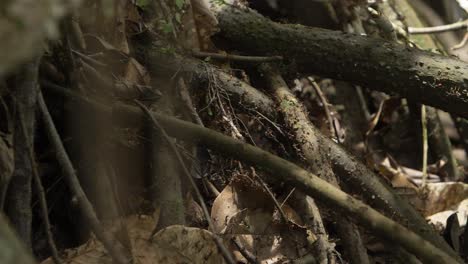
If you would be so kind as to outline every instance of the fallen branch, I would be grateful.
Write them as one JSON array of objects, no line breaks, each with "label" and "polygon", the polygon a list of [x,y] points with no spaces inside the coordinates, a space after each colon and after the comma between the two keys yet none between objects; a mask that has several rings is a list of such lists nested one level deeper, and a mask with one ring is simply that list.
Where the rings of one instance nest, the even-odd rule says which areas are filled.
[{"label": "fallen branch", "polygon": [[[199,142],[225,156],[233,157],[269,172],[272,177],[279,177],[279,180],[285,180],[304,191],[305,193],[339,208],[349,215],[355,218],[362,225],[389,240],[399,244],[422,260],[428,263],[461,263],[418,235],[379,213],[379,212],[340,190],[323,180],[292,163],[261,149],[224,135],[220,133],[197,125],[160,114],[152,113],[154,118],[158,120],[168,133],[177,138],[194,142]],[[137,119],[142,119],[142,113],[133,107],[125,106],[118,106],[114,112],[130,115]]]},{"label": "fallen branch", "polygon": [[186,58],[176,55],[170,56],[163,54],[157,49],[153,49],[144,54],[148,56],[145,59],[151,72],[157,75],[170,76],[179,73],[184,73],[190,75],[193,80],[203,85],[207,85],[214,82],[220,88],[225,90],[232,100],[245,109],[254,111],[258,111],[269,118],[275,119],[276,115],[275,106],[274,102],[267,96],[246,83],[218,68],[212,65],[196,59]]},{"label": "fallen branch", "polygon": [[[179,139],[202,144],[216,151],[225,156],[233,157],[269,172],[272,177],[278,177],[282,181],[286,180],[307,194],[339,208],[349,215],[354,217],[360,224],[389,240],[399,244],[422,260],[428,263],[462,263],[457,259],[452,257],[420,236],[381,214],[377,211],[349,195],[337,189],[330,184],[292,163],[260,149],[212,130],[188,122],[152,112],[152,114],[170,135]],[[117,105],[113,108],[108,107],[78,96],[73,96],[74,98],[88,103],[97,111],[115,114],[126,120],[130,120],[140,124],[146,120],[144,114],[138,108],[125,105]],[[69,96],[72,92],[62,93]]]},{"label": "fallen branch", "polygon": [[227,40],[237,48],[244,49],[261,54],[274,55],[281,55],[285,58],[293,60],[306,71],[325,76],[353,82],[374,89],[393,94],[397,94],[468,118],[468,64],[457,59],[420,50],[380,39],[309,27],[276,23],[249,9],[241,9],[233,7],[223,7],[217,14],[220,30],[219,37]]},{"label": "fallen branch", "polygon": [[[324,143],[324,149],[326,149],[332,162],[334,171],[341,181],[350,190],[356,190],[356,194],[362,195],[368,203],[382,210],[388,215],[400,222],[404,224],[409,228],[432,243],[444,249],[452,254],[456,254],[425,220],[409,203],[395,194],[391,187],[387,184],[377,175],[340,146],[317,131],[315,134],[320,142]],[[110,109],[106,109],[93,103],[87,99],[59,86],[44,81],[43,85],[50,90],[63,95],[73,100],[79,100],[92,105],[96,111],[110,111]],[[119,116],[119,120],[126,126],[140,126],[145,119],[126,113],[127,110],[117,108],[115,114]],[[269,98],[264,95],[267,100],[270,100],[269,104],[274,105]]]},{"label": "fallen branch", "polygon": [[181,155],[172,139],[168,135],[165,130],[154,117],[148,108],[139,102],[135,102],[139,105],[142,110],[148,117],[148,118],[152,123],[154,127],[155,132],[159,132],[169,146],[171,150],[176,157],[177,161],[182,168],[184,173],[192,188],[200,204],[205,217],[207,219],[210,231],[211,231],[214,238],[215,242],[219,249],[225,260],[229,264],[234,264],[235,262],[231,254],[227,249],[223,243],[221,238],[216,234],[211,217],[205,202],[201,193],[191,174],[185,164]]}]

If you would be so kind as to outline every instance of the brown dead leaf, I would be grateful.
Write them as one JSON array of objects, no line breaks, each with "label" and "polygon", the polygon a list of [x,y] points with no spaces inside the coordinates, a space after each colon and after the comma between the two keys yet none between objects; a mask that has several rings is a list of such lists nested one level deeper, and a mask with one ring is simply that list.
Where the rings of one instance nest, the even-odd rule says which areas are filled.
[{"label": "brown dead leaf", "polygon": [[[225,188],[215,200],[212,207],[211,215],[216,232],[223,232],[230,223],[231,218],[235,216],[239,217],[240,213],[245,210],[249,218],[256,219],[255,229],[265,230],[259,227],[267,225],[269,224],[264,222],[269,222],[274,210],[274,205],[271,199],[261,186],[259,186],[256,182],[245,176],[239,176],[233,178],[232,182],[227,186]],[[259,220],[263,215],[266,216],[265,221],[259,221]]]},{"label": "brown dead leaf", "polygon": [[[218,264],[226,263],[216,244],[213,235],[208,231],[203,229],[174,225],[175,226],[170,226],[158,232],[155,236],[152,244],[148,251],[154,249],[152,257],[151,255],[143,256],[134,255],[140,263],[169,263],[197,263]],[[140,240],[141,243],[133,245],[136,247],[148,245],[148,242],[144,240]]]},{"label": "brown dead leaf", "polygon": [[377,164],[378,171],[391,182],[391,185],[396,188],[407,188],[411,189],[416,190],[418,189],[417,185],[409,178],[407,174],[405,174],[400,166],[391,161],[390,157],[386,157],[380,164]]},{"label": "brown dead leaf", "polygon": [[[215,264],[220,263],[225,263],[223,256],[218,250],[217,246],[211,233],[207,230],[182,226],[170,226],[160,231],[154,236],[152,241],[147,240],[154,226],[154,221],[152,217],[148,216],[130,216],[126,222],[129,235],[132,245],[134,261],[140,264],[167,263],[211,263]],[[93,237],[85,244],[75,249],[66,250],[63,257],[65,262],[71,264],[102,264],[111,263],[113,262],[100,242]],[[42,262],[42,264],[50,264],[54,263],[51,257]]]},{"label": "brown dead leaf", "polygon": [[[283,260],[289,260],[298,258],[306,253],[307,241],[308,234],[307,229],[301,226],[302,221],[296,212],[286,204],[281,207],[287,218],[287,222],[283,221],[274,205],[271,197],[265,192],[263,188],[245,176],[243,177],[236,177],[221,193],[215,200],[213,206],[211,215],[217,232],[222,232],[226,238],[235,238],[243,248],[252,253],[263,263],[276,263]],[[238,261],[245,262],[247,261],[239,254],[235,254]],[[238,250],[231,244],[231,249],[235,251]]]},{"label": "brown dead leaf", "polygon": [[455,182],[441,182],[439,183],[431,183],[427,185],[427,187],[422,190],[423,192],[425,214],[426,216],[433,215],[440,212],[457,209],[458,205],[464,200],[468,198],[468,184],[461,183]]}]

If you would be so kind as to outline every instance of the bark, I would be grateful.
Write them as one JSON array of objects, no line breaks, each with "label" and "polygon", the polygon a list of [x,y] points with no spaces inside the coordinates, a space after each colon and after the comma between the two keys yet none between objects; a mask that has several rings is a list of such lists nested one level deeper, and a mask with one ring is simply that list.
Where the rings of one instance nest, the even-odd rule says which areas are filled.
[{"label": "bark", "polygon": [[218,36],[239,48],[270,55],[280,55],[295,62],[306,71],[325,76],[353,82],[385,92],[403,96],[468,118],[468,64],[453,58],[419,50],[380,39],[297,25],[290,25],[275,23],[249,9],[243,10],[233,7],[224,7],[217,15],[221,31]]},{"label": "bark", "polygon": [[[456,255],[450,247],[445,242],[410,204],[396,195],[388,184],[384,182],[381,178],[337,144],[331,140],[323,136],[317,130],[317,136],[322,143],[325,144],[325,148],[330,155],[328,159],[331,159],[334,170],[336,174],[349,190],[354,190],[358,195],[362,195],[373,206],[381,209],[394,219],[398,219],[400,223],[405,223],[406,226],[420,235],[446,251]],[[123,125],[128,126],[140,126],[143,120],[132,115],[123,109],[116,109],[118,115]],[[47,83],[46,87],[53,91],[58,92],[70,98],[77,98],[75,94],[62,88]],[[101,107],[97,111],[105,111]]]},{"label": "bark", "polygon": [[[317,138],[317,131],[309,120],[307,112],[304,107],[291,92],[282,78],[275,69],[264,66],[262,69],[272,91],[279,106],[279,109],[284,117],[285,122],[295,136],[295,140],[302,152],[308,165],[311,167],[312,172],[336,187],[339,188],[338,181],[332,169],[331,162],[328,157],[329,153],[325,148],[326,144]],[[368,257],[359,234],[359,232],[351,233],[352,230],[357,228],[347,219],[339,217],[334,213],[335,219],[341,239],[344,243],[345,252],[351,256],[352,263],[369,263]],[[333,260],[333,257],[329,255],[328,258]],[[329,248],[324,249],[329,250]]]},{"label": "bark", "polygon": [[[387,239],[395,241],[422,260],[428,263],[460,263],[459,259],[451,256],[418,235],[377,212],[351,196],[337,189],[327,182],[291,163],[258,148],[209,129],[164,115],[153,113],[154,117],[163,125],[168,133],[177,138],[201,143],[225,156],[236,158],[271,173],[273,177],[281,177],[277,180],[285,180],[306,193],[324,202],[341,209],[346,213],[356,218],[359,223]],[[134,108],[126,106],[120,106],[115,110],[119,114],[141,120],[143,114]]]},{"label": "bark", "polygon": [[[442,159],[447,162],[446,169],[447,173],[446,178],[450,181],[456,181],[461,179],[461,176],[457,166],[457,162],[452,153],[452,145],[442,125],[439,117],[438,110],[431,107],[426,107],[427,130],[431,132],[428,134],[429,148],[434,158],[438,160]],[[421,27],[426,26],[419,18],[407,0],[393,0],[395,5],[406,18],[406,23],[412,26]],[[410,40],[417,42],[419,47],[429,50],[436,50],[439,46],[437,42],[429,35],[412,35]]]},{"label": "bark", "polygon": [[[468,62],[468,45],[465,45],[462,49],[453,50],[450,48],[458,44],[462,40],[454,32],[450,31],[440,34],[436,34],[437,39],[441,42],[445,49],[448,53],[459,57],[462,61]],[[414,7],[430,26],[435,26],[444,24],[444,21],[429,7],[421,0],[414,0],[410,2]],[[458,117],[452,114],[452,119],[454,120],[456,127],[460,136],[461,142],[466,152],[468,153],[468,120],[464,118]]]},{"label": "bark", "polygon": [[38,76],[38,66],[40,59],[36,58],[31,62],[25,65],[17,76],[18,80],[18,85],[14,93],[16,105],[16,112],[14,124],[14,146],[15,152],[14,156],[15,164],[15,168],[9,185],[6,208],[9,217],[19,236],[25,245],[31,247],[32,231],[32,216],[31,199],[32,195],[31,191],[32,187],[32,160],[30,160],[29,149],[33,147],[35,130],[36,108],[36,102],[38,87],[37,74]]},{"label": "bark", "polygon": [[[279,110],[284,118],[286,124],[295,137],[296,144],[298,144],[307,162],[311,166],[311,171],[323,179],[333,183],[337,184],[336,180],[331,169],[330,163],[324,159],[325,152],[321,152],[320,143],[316,140],[315,135],[310,133],[310,123],[303,106],[289,90],[285,82],[276,70],[264,65],[260,68],[268,83],[269,87],[272,91],[277,102]],[[317,233],[318,243],[318,254],[317,259],[319,263],[335,263],[332,246],[328,240],[328,233]],[[323,155],[316,156],[317,153],[323,153]],[[302,199],[306,199],[307,196],[303,195]],[[316,218],[315,220],[322,220]]]},{"label": "bark", "polygon": [[[418,235],[403,227],[369,207],[363,207],[363,203],[348,195],[310,173],[291,163],[262,150],[206,128],[157,113],[153,113],[154,117],[161,123],[169,134],[179,139],[202,144],[226,156],[230,156],[271,172],[273,177],[278,177],[279,181],[287,180],[307,194],[342,209],[347,213],[355,217],[359,223],[381,235],[386,239],[396,242],[413,254],[430,263],[437,261],[459,263],[459,257],[446,245],[441,244],[440,239],[420,216],[412,217],[416,212],[408,205],[399,207],[400,198],[393,196],[387,201],[383,201],[386,208],[401,208],[402,212],[409,215],[407,222]],[[86,99],[68,91],[59,88],[54,90],[68,97],[88,103],[90,107],[100,112],[119,115],[124,120],[128,120],[127,124],[138,125],[145,121],[144,114],[137,108],[124,105],[117,105],[113,108],[108,107]],[[343,170],[348,172],[357,170],[356,179],[367,175],[365,165],[356,164],[351,157],[345,159],[351,159],[352,164],[346,164]],[[378,186],[382,184],[375,174],[371,173],[366,176],[372,175],[375,177],[373,183]],[[341,150],[338,156],[347,156],[347,153]],[[372,195],[371,200],[380,200],[379,196]],[[425,237],[433,243],[429,243],[420,237]],[[368,190],[358,189],[365,194]],[[407,214],[408,209],[414,213]],[[387,185],[383,184],[384,188],[389,188]],[[440,260],[441,255],[445,260]],[[333,190],[333,194],[329,191]]]},{"label": "bark", "polygon": [[275,119],[277,114],[275,110],[275,105],[271,99],[248,84],[232,76],[226,72],[212,65],[196,59],[186,58],[176,55],[164,55],[157,49],[152,48],[148,53],[146,59],[150,70],[157,75],[167,76],[171,76],[177,72],[186,74],[192,77],[192,82],[197,82],[199,86],[207,86],[210,82],[216,84],[220,89],[224,89],[236,105],[249,111],[257,111],[271,119]]}]

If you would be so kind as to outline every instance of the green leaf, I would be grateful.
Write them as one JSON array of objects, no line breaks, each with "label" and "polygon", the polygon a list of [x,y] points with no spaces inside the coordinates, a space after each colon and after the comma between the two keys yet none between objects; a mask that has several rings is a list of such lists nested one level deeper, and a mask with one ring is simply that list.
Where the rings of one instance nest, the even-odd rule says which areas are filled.
[{"label": "green leaf", "polygon": [[181,22],[181,17],[180,13],[176,13],[175,16],[175,20],[178,21],[176,22],[180,24]]},{"label": "green leaf", "polygon": [[178,9],[182,9],[183,5],[184,7],[185,1],[186,0],[175,0],[175,3]]},{"label": "green leaf", "polygon": [[152,0],[136,0],[136,5],[141,8],[144,9],[148,8],[150,5]]},{"label": "green leaf", "polygon": [[172,23],[169,23],[165,21],[161,20],[161,23],[160,28],[162,31],[162,32],[167,34],[172,32],[174,31],[174,27],[173,27]]}]

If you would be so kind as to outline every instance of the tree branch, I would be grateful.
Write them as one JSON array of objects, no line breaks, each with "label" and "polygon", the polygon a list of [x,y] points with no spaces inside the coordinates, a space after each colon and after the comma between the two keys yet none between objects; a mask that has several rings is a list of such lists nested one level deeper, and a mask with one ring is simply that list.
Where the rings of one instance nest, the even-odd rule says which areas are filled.
[{"label": "tree branch", "polygon": [[286,59],[291,59],[306,71],[325,76],[353,82],[378,90],[392,94],[397,94],[468,118],[468,65],[460,60],[424,51],[375,38],[297,25],[291,25],[275,23],[253,11],[249,9],[243,10],[233,7],[224,7],[217,14],[221,31],[218,36],[232,43],[236,48],[245,49],[259,54],[274,55],[281,55]]}]

